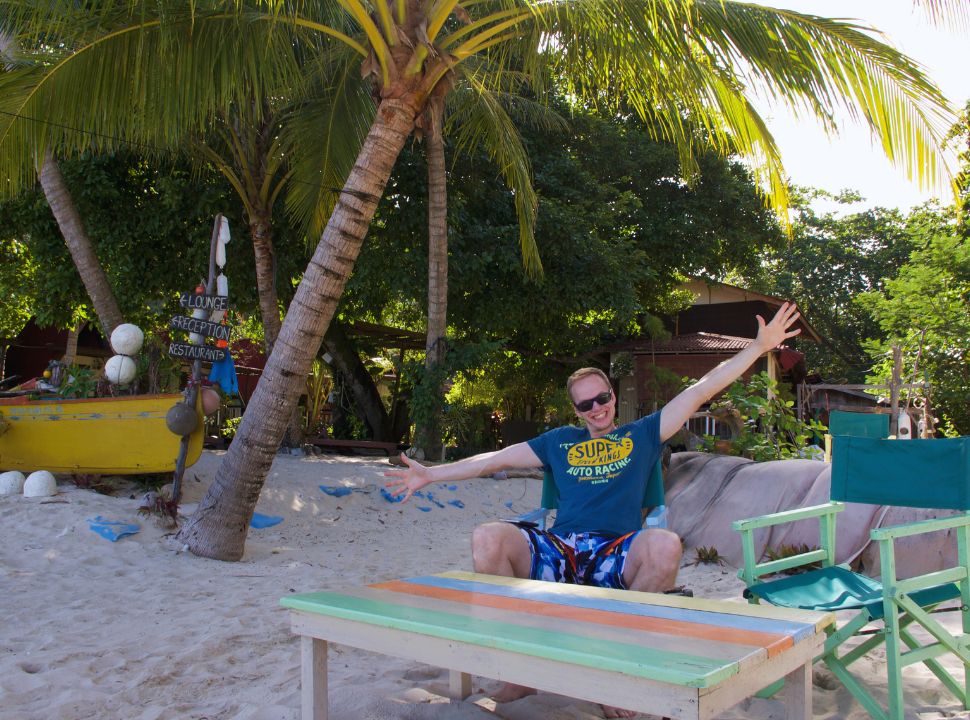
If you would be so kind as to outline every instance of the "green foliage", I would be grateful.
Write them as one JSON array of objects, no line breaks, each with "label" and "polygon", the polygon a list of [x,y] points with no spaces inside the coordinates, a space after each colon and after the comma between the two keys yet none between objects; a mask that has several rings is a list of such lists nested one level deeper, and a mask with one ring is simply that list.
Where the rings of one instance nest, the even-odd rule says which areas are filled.
[{"label": "green foliage", "polygon": [[8,236],[4,237],[0,236],[0,295],[4,299],[0,306],[0,338],[13,338],[21,331],[30,318],[31,308],[35,301],[35,286],[36,264],[33,260],[25,243],[13,237]]},{"label": "green foliage", "polygon": [[[541,209],[535,231],[545,275],[530,280],[522,268],[517,221],[512,197],[484,154],[462,155],[450,161],[448,195],[449,259],[448,335],[463,340],[505,340],[507,348],[530,352],[547,377],[551,368],[565,376],[569,370],[559,359],[581,356],[593,348],[638,331],[647,323],[648,313],[665,309],[681,272],[718,271],[755,261],[757,251],[766,244],[780,242],[780,232],[759,198],[750,178],[739,164],[708,156],[702,157],[703,177],[692,187],[681,177],[676,152],[668,145],[648,140],[649,130],[631,120],[599,117],[594,111],[553,102],[561,114],[571,114],[569,129],[520,127],[532,164]],[[408,148],[401,154],[344,297],[346,313],[360,317],[378,307],[387,309],[379,321],[391,320],[411,327],[424,323],[427,281],[427,170],[421,148]]]},{"label": "green foliage", "polygon": [[313,362],[306,384],[307,401],[304,416],[304,430],[307,435],[321,435],[325,429],[322,424],[323,410],[333,386],[332,378],[326,364],[320,358],[316,358]]},{"label": "green foliage", "polygon": [[706,546],[698,546],[695,551],[695,559],[691,564],[695,565],[704,564],[723,565],[725,560],[714,546],[704,547]]},{"label": "green foliage", "polygon": [[234,437],[242,420],[242,416],[238,417],[228,418],[224,420],[221,432],[223,437],[228,440]]},{"label": "green foliage", "polygon": [[[220,177],[210,174],[195,175],[183,164],[152,164],[128,152],[60,161],[62,173],[126,320],[148,330],[155,326],[166,326],[170,316],[178,311],[177,294],[195,286],[207,273],[212,222],[218,211],[228,215],[235,237],[246,236],[237,201]],[[29,295],[31,312],[40,326],[75,327],[79,319],[93,317],[90,302],[59,229],[41,190],[36,187],[0,204],[0,253],[14,241],[26,248],[31,275],[10,280],[0,275],[0,290],[12,284],[13,297]],[[227,269],[234,308],[256,307],[252,249],[246,241],[229,245]]]},{"label": "green foliage", "polygon": [[65,370],[65,378],[59,390],[61,397],[73,399],[94,397],[98,384],[100,371],[88,367],[70,366]]},{"label": "green foliage", "polygon": [[[803,457],[805,446],[820,436],[826,427],[813,419],[805,422],[798,419],[793,411],[794,401],[764,372],[755,375],[747,382],[737,381],[728,388],[722,400],[712,404],[712,410],[725,410],[738,416],[742,423],[742,429],[739,435],[730,441],[731,454],[738,455],[761,461]],[[712,436],[706,436],[702,448],[711,452],[715,440]]]},{"label": "green foliage", "polygon": [[[755,272],[744,273],[743,284],[761,292],[793,300],[822,338],[822,344],[796,341],[799,350],[805,352],[807,368],[820,374],[828,382],[862,382],[870,364],[862,342],[867,338],[880,337],[879,325],[868,310],[854,302],[857,295],[883,288],[884,278],[895,276],[910,251],[910,239],[916,221],[895,210],[875,208],[855,213],[829,212],[817,215],[810,203],[820,198],[834,198],[822,191],[802,191],[795,195],[796,215],[793,224],[793,238],[789,244],[769,249]],[[857,196],[846,193],[834,199],[847,204],[858,200]]]},{"label": "green foliage", "polygon": [[[424,428],[438,427],[437,418],[445,418],[444,425],[454,438],[464,433],[463,408],[460,404],[448,418],[446,399],[441,390],[454,374],[482,363],[484,357],[498,348],[496,343],[450,345],[443,360],[429,369],[422,360],[408,360],[402,368],[404,382],[410,389],[410,416],[420,434]],[[434,445],[430,438],[415,436],[414,443],[417,447],[426,448]]]},{"label": "green foliage", "polygon": [[[870,310],[879,323],[885,339],[872,341],[868,347],[875,362],[870,382],[888,382],[892,373],[891,347],[898,344],[903,352],[904,381],[929,381],[932,385],[931,409],[944,423],[959,435],[970,434],[970,244],[965,237],[949,233],[926,234],[895,279],[887,280],[883,291],[869,293],[860,298],[860,304]],[[913,398],[903,395],[904,402]]]}]

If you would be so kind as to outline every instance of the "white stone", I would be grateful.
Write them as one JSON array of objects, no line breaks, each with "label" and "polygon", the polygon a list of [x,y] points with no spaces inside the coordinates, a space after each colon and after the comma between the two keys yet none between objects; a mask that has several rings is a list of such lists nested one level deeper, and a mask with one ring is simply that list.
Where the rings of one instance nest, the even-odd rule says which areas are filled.
[{"label": "white stone", "polygon": [[120,355],[134,356],[139,352],[142,346],[144,338],[144,334],[142,330],[135,325],[128,323],[118,325],[112,332],[110,339],[110,343],[113,350]]},{"label": "white stone", "polygon": [[11,495],[15,494],[20,495],[23,491],[25,479],[24,474],[18,471],[9,471],[0,474],[0,495]]},{"label": "white stone", "polygon": [[57,492],[57,486],[56,481],[52,473],[43,470],[34,472],[28,475],[24,483],[23,491],[24,497],[43,497],[55,495]]},{"label": "white stone", "polygon": [[136,366],[134,360],[126,355],[115,355],[109,359],[105,365],[104,371],[107,378],[111,383],[116,384],[127,385],[135,378],[136,372]]}]

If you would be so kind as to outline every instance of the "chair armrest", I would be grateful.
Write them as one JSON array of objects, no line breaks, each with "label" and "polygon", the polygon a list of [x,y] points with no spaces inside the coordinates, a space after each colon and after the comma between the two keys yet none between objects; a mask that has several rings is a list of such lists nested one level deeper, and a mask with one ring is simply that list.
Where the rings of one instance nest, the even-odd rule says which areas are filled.
[{"label": "chair armrest", "polygon": [[799,520],[830,515],[844,510],[844,503],[838,502],[831,502],[820,505],[768,514],[752,518],[735,521],[732,526],[735,531],[743,532]]},{"label": "chair armrest", "polygon": [[667,505],[659,505],[652,509],[645,519],[643,527],[649,529],[657,528],[660,529],[667,529]]},{"label": "chair armrest", "polygon": [[[965,548],[970,541],[970,512],[957,516],[930,519],[870,530],[871,540],[878,542],[882,575],[882,581],[885,591],[894,597],[900,594],[906,594],[948,583],[962,583],[963,603],[967,603],[966,587],[964,583],[970,574],[970,561],[967,557]],[[901,580],[897,576],[895,561],[895,541],[900,538],[940,531],[959,528],[961,537],[957,541],[959,549],[957,565]]]},{"label": "chair armrest", "polygon": [[549,510],[541,507],[520,515],[513,519],[516,521],[535,523],[538,528],[544,530],[546,529],[547,518]]},{"label": "chair armrest", "polygon": [[[748,587],[756,582],[760,577],[821,561],[824,566],[835,565],[835,515],[846,508],[842,502],[831,502],[820,505],[773,513],[758,517],[736,521],[732,524],[733,528],[741,533],[742,550],[744,566],[738,572],[738,576]],[[765,562],[759,563],[755,553],[754,538],[754,530],[812,518],[819,518],[819,541],[820,549]]]},{"label": "chair armrest", "polygon": [[874,529],[869,532],[872,540],[877,541],[911,536],[931,532],[950,529],[970,525],[970,513],[951,517],[930,519],[892,526]]}]

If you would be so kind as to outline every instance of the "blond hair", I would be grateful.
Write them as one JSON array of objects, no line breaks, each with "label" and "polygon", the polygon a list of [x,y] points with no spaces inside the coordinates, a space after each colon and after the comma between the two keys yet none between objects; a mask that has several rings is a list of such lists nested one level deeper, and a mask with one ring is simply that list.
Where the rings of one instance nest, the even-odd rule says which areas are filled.
[{"label": "blond hair", "polygon": [[612,384],[608,376],[601,369],[593,367],[585,367],[577,370],[567,379],[566,386],[567,392],[572,400],[572,396],[571,389],[574,384],[583,378],[592,375],[601,378],[605,383],[608,389],[612,390]]}]

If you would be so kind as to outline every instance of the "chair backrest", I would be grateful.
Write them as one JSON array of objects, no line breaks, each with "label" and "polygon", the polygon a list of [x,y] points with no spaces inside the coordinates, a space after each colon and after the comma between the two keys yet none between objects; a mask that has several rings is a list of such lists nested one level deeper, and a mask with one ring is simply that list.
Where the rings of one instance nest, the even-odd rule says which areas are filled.
[{"label": "chair backrest", "polygon": [[[664,505],[664,492],[661,462],[659,458],[652,469],[646,486],[641,508],[654,508]],[[544,473],[541,500],[541,508],[551,510],[558,508],[558,491],[551,472],[547,468]]]},{"label": "chair backrest", "polygon": [[833,455],[831,477],[831,500],[933,509],[970,510],[970,438],[892,440],[866,437],[834,436],[833,441]]},{"label": "chair backrest", "polygon": [[832,410],[829,415],[829,434],[833,436],[851,436],[875,438],[888,438],[890,427],[890,415],[882,413],[851,412]]}]

